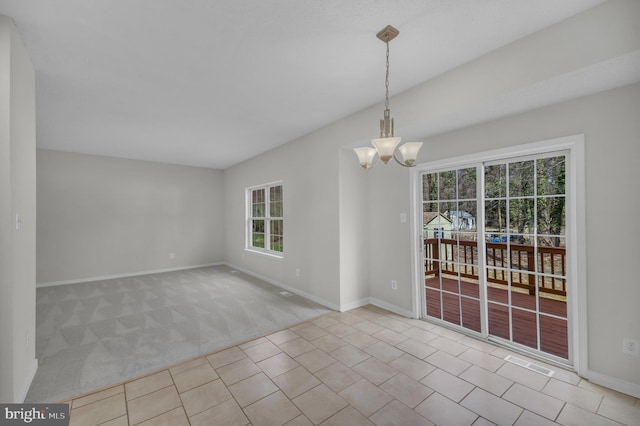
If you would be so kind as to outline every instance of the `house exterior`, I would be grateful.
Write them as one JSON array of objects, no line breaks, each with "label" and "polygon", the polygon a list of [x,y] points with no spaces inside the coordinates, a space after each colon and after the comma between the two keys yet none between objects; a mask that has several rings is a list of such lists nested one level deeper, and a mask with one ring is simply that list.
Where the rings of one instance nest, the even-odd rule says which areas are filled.
[{"label": "house exterior", "polygon": [[443,215],[436,212],[423,212],[423,226],[424,238],[441,238],[450,239],[451,237],[452,222]]},{"label": "house exterior", "polygon": [[461,209],[456,211],[448,211],[444,212],[444,216],[451,219],[452,229],[461,231],[474,230],[476,227],[476,218],[470,213]]}]

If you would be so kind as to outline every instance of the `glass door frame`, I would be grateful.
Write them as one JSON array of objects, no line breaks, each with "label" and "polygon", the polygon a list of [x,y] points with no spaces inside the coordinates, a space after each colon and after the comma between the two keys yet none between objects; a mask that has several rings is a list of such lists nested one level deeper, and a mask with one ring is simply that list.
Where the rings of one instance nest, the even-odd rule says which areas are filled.
[{"label": "glass door frame", "polygon": [[[569,362],[562,365],[570,366],[580,375],[586,374],[588,368],[587,351],[587,314],[586,235],[585,168],[585,152],[584,135],[575,135],[566,137],[525,144],[446,159],[438,160],[419,164],[410,171],[411,201],[411,234],[412,254],[411,258],[413,290],[412,295],[413,316],[420,319],[424,310],[424,276],[422,214],[422,173],[442,170],[475,167],[481,167],[482,163],[561,151],[566,151],[566,181],[568,190],[566,195],[567,281],[567,290],[571,296],[567,304],[568,316]],[[486,294],[481,286],[480,295],[485,297],[481,304],[481,332],[478,333],[450,325],[457,330],[482,339],[489,340],[486,311],[487,307]],[[484,224],[484,209],[478,209],[478,251],[486,252],[484,232],[480,224]],[[478,179],[478,194],[484,194],[484,179]],[[484,269],[486,265],[482,264],[480,270],[483,282],[485,273]],[[449,325],[443,321],[434,321],[441,325]],[[550,357],[547,361],[554,362]]]}]

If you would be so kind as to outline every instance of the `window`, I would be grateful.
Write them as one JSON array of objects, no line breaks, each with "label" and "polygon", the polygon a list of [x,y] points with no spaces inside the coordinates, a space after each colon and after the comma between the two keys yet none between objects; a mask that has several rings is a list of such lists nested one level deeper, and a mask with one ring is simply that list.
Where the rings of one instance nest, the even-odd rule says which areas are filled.
[{"label": "window", "polygon": [[249,188],[247,190],[247,249],[263,252],[281,257],[283,252],[284,232],[283,201],[282,183],[278,182]]}]

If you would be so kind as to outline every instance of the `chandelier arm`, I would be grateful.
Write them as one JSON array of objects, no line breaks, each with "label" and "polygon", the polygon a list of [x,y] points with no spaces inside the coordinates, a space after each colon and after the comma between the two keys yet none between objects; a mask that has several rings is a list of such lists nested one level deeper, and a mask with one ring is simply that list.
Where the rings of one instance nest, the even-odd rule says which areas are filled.
[{"label": "chandelier arm", "polygon": [[399,160],[398,159],[396,155],[396,151],[394,151],[393,156],[394,160],[400,165],[404,167],[413,167],[415,166],[411,166],[404,163]]}]

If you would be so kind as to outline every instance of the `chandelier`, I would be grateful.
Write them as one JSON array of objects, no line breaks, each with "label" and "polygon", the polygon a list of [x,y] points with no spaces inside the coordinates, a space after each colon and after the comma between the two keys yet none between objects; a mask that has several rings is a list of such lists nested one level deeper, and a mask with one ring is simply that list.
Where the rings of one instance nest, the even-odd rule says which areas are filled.
[{"label": "chandelier", "polygon": [[[380,137],[371,141],[373,147],[365,147],[353,148],[362,167],[367,170],[376,165],[380,159],[385,165],[393,157],[397,163],[405,167],[411,167],[415,166],[418,153],[423,143],[421,142],[409,142],[399,146],[401,138],[394,136],[394,121],[390,114],[389,103],[389,42],[395,38],[400,32],[390,25],[389,25],[376,34],[377,38],[386,43],[386,65],[385,88],[385,108],[383,117],[380,121]],[[395,153],[399,151],[399,156]]]}]

